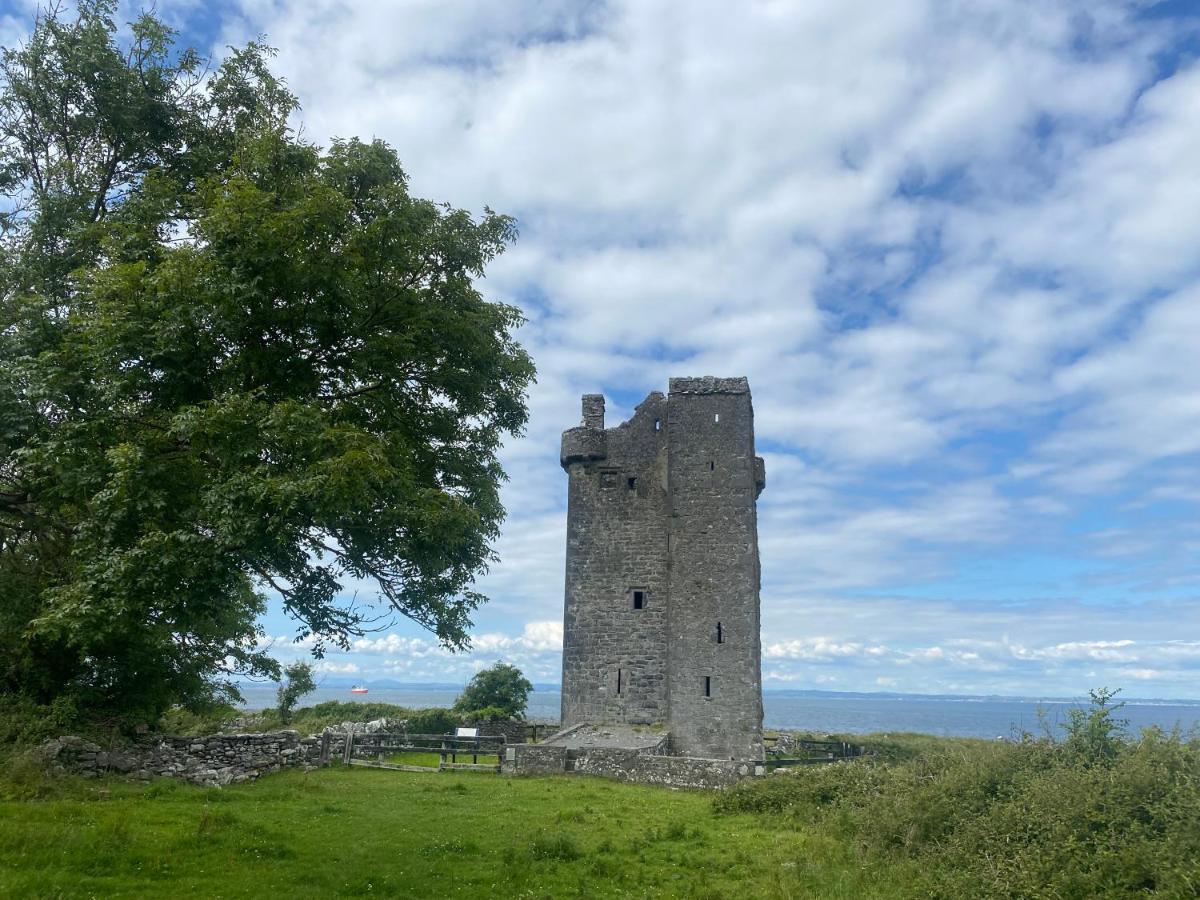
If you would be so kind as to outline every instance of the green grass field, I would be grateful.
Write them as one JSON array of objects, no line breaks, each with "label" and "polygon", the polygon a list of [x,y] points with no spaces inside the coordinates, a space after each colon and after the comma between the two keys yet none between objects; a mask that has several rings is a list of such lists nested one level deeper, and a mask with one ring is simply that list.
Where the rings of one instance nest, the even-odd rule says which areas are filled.
[{"label": "green grass field", "polygon": [[[480,772],[413,772],[338,766],[306,774],[290,772],[218,790],[163,780],[150,784],[46,776],[29,753],[0,757],[0,898],[123,897],[487,897],[888,898],[1098,900],[1200,898],[1200,735],[1150,729],[1127,735],[1108,691],[1099,691],[1090,710],[1073,715],[1061,740],[1030,736],[1016,743],[898,734],[861,736],[869,754],[859,759],[743,781],[720,793],[674,791],[577,776],[510,778]],[[398,754],[435,767],[437,753]]]},{"label": "green grass field", "polygon": [[356,768],[334,768],[308,774],[287,773],[224,789],[205,789],[163,780],[146,786],[120,782],[59,781],[48,785],[49,797],[0,803],[0,897],[334,897],[338,896],[445,897],[818,897],[904,897],[902,872],[891,866],[885,874],[862,867],[850,845],[793,822],[785,827],[757,815],[715,815],[710,794],[643,787],[581,777],[511,779],[480,773],[412,773]]}]

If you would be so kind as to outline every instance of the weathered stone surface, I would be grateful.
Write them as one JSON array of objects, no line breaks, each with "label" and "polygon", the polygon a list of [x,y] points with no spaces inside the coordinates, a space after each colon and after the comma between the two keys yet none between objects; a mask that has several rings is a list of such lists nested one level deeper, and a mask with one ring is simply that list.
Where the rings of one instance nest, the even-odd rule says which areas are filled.
[{"label": "weathered stone surface", "polygon": [[746,378],[671,378],[668,397],[653,391],[628,422],[605,430],[602,396],[584,396],[582,425],[563,433],[562,463],[568,474],[568,520],[563,662],[562,723],[666,724],[671,732],[671,751],[683,756],[744,760],[763,758],[759,620],[759,563],[755,499],[765,484],[765,467],[754,451],[753,412]]},{"label": "weathered stone surface", "polygon": [[754,765],[743,761],[704,759],[646,754],[623,749],[597,748],[582,752],[574,762],[574,771],[581,774],[591,774],[639,783],[654,784],[671,787],[708,789],[721,788],[754,774]]},{"label": "weathered stone surface", "polygon": [[538,775],[567,773],[587,774],[639,783],[653,784],[676,788],[711,789],[722,788],[744,778],[763,774],[763,767],[747,761],[691,758],[665,755],[661,746],[634,749],[588,744],[585,735],[576,734],[575,745],[568,746],[569,738],[563,738],[563,743],[515,745],[507,748],[502,763],[502,773],[510,775]]},{"label": "weathered stone surface", "polygon": [[107,750],[77,737],[66,736],[45,742],[40,749],[41,757],[52,771],[70,771],[89,776],[111,773],[134,773],[138,778],[167,777],[180,778],[197,783],[219,785],[256,778],[263,772],[279,770],[284,767],[309,765],[318,761],[321,743],[316,737],[302,741],[296,730],[263,734],[220,734],[196,738],[165,736]]},{"label": "weathered stone surface", "polygon": [[565,746],[538,744],[526,744],[507,747],[502,762],[502,771],[507,774],[521,775],[562,773],[566,771],[568,750]]}]

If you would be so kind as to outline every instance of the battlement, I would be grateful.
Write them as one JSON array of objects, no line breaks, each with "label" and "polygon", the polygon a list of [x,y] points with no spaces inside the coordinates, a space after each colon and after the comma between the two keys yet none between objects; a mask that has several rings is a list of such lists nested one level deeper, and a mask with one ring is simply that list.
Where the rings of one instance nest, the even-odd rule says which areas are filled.
[{"label": "battlement", "polygon": [[670,378],[669,383],[669,391],[670,395],[683,394],[744,394],[749,395],[750,391],[747,378],[743,377],[722,378],[710,376],[688,377]]}]

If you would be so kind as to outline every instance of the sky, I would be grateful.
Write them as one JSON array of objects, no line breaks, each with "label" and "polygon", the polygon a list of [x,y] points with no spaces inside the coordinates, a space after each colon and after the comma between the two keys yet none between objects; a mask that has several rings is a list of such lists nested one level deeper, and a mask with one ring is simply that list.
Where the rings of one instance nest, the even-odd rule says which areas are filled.
[{"label": "sky", "polygon": [[[759,502],[765,688],[1075,696],[1105,684],[1139,697],[1200,697],[1200,2],[1179,0],[807,0],[566,2],[562,0],[221,0],[159,0],[158,9],[193,44],[217,57],[261,33],[279,51],[275,67],[301,100],[304,136],[382,138],[397,148],[416,194],[480,213],[487,206],[517,217],[521,237],[479,284],[486,297],[520,306],[528,319],[519,336],[539,368],[527,432],[504,447],[506,520],[496,563],[478,585],[492,600],[477,616],[473,652],[453,655],[404,619],[319,662],[329,677],[463,682],[480,667],[504,658],[541,683],[559,680],[565,535],[565,477],[558,464],[559,432],[579,423],[581,393],[604,392],[611,427],[673,375],[748,375],[769,483]],[[263,621],[281,660],[308,653],[276,602]],[[5,45],[27,28],[28,5],[10,2],[0,23]],[[371,586],[345,586],[369,601]]]}]

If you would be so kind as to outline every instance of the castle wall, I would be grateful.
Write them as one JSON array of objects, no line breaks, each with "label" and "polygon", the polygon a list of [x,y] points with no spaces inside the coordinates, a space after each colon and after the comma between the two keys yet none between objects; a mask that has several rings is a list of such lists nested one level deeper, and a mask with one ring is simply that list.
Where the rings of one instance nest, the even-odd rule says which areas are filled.
[{"label": "castle wall", "polygon": [[[569,475],[562,706],[562,724],[589,722],[656,723],[666,718],[667,525],[666,460],[666,400],[657,392],[641,404],[631,420],[615,428],[604,430],[603,399],[594,394],[584,397],[584,425],[564,433],[562,462]],[[635,608],[635,592],[640,593],[640,608]]]},{"label": "castle wall", "polygon": [[746,379],[671,379],[669,399],[670,595],[668,634],[670,685],[668,722],[674,753],[693,757],[748,759],[762,758],[762,714],[760,658],[759,567],[755,503],[759,478],[754,451],[752,405]]},{"label": "castle wall", "polygon": [[766,479],[761,460],[754,456],[753,415],[747,379],[671,379],[669,398],[653,392],[627,423],[605,430],[603,397],[589,394],[583,400],[583,425],[564,432],[561,461],[569,476],[562,704],[563,726],[584,722],[667,723],[674,754],[715,759],[759,759],[763,754],[759,621],[759,569],[755,500]]}]

